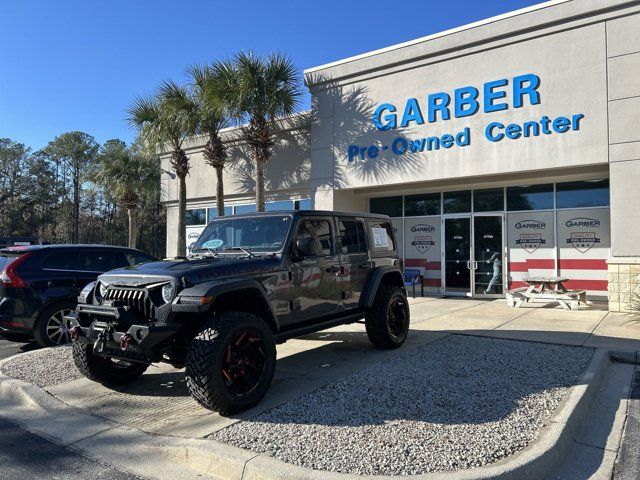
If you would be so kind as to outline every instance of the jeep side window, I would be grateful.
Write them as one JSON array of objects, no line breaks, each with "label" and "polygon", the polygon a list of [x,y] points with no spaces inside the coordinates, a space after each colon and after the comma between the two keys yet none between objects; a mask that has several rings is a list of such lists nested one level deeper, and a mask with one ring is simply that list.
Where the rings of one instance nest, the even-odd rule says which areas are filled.
[{"label": "jeep side window", "polygon": [[349,254],[366,253],[367,249],[363,222],[354,220],[339,220],[339,231],[341,243],[342,254]]},{"label": "jeep side window", "polygon": [[393,251],[396,249],[394,241],[393,232],[391,224],[387,222],[369,222],[368,225],[373,250],[378,252],[387,251]]},{"label": "jeep side window", "polygon": [[296,237],[297,241],[302,240],[306,247],[305,254],[310,256],[331,255],[332,248],[331,233],[330,227],[328,221],[324,220],[303,220],[299,227],[298,232]]}]

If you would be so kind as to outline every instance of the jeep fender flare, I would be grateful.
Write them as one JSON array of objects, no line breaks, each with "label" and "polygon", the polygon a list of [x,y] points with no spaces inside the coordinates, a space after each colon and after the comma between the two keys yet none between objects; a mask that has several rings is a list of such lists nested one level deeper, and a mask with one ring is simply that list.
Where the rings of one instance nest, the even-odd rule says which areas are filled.
[{"label": "jeep fender flare", "polygon": [[399,268],[395,266],[382,266],[374,269],[371,273],[368,281],[367,282],[365,291],[361,298],[361,305],[366,308],[371,308],[373,305],[374,299],[381,283],[385,283],[398,286],[404,289],[404,283],[403,276]]},{"label": "jeep fender flare", "polygon": [[[185,312],[200,313],[208,311],[214,307],[218,298],[226,294],[245,292],[258,295],[262,300],[271,317],[264,320],[275,327],[275,331],[279,331],[279,325],[277,316],[271,303],[268,299],[267,293],[262,284],[254,279],[239,279],[237,280],[213,281],[203,283],[189,287],[179,292],[172,305],[172,311],[180,313]],[[211,297],[212,300],[204,304],[199,301],[204,297]]]}]

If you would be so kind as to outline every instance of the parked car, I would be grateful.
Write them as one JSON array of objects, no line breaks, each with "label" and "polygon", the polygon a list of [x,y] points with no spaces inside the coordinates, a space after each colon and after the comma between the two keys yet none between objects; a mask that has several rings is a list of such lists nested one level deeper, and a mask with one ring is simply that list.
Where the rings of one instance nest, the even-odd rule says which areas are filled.
[{"label": "parked car", "polygon": [[258,403],[268,390],[275,370],[277,344],[292,338],[338,325],[357,322],[364,318],[368,337],[375,346],[386,349],[399,347],[406,339],[409,328],[409,309],[392,226],[388,216],[360,213],[340,213],[324,211],[293,211],[243,215],[220,218],[210,222],[198,239],[189,258],[145,264],[104,274],[82,291],[76,311],[67,316],[73,340],[73,354],[76,365],[87,378],[108,385],[132,382],[153,362],[166,362],[178,368],[186,367],[186,379],[191,395],[204,407],[227,414],[244,410]]},{"label": "parked car", "polygon": [[112,269],[127,267],[157,259],[140,251],[128,248],[97,245],[36,245],[20,247],[11,247],[0,249],[0,333],[6,333],[9,339],[21,334],[25,336],[32,335],[40,346],[51,346],[66,343],[70,341],[67,325],[62,317],[75,309],[78,295],[86,284],[94,281],[100,274]]}]

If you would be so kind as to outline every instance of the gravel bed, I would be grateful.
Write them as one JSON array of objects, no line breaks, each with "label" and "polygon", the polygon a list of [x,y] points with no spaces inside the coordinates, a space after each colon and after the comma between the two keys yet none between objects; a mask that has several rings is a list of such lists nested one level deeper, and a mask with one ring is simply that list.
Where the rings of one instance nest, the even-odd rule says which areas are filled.
[{"label": "gravel bed", "polygon": [[56,385],[82,378],[82,374],[78,370],[75,365],[72,356],[72,351],[71,346],[59,346],[61,347],[49,348],[35,351],[25,355],[21,355],[9,361],[2,366],[2,372],[7,376],[44,387]]},{"label": "gravel bed", "polygon": [[269,455],[290,463],[313,469],[355,474],[384,475],[404,475],[465,469],[486,465],[518,452],[534,441],[549,418],[592,357],[593,349],[517,341],[451,335],[429,345],[405,352],[399,351],[395,358],[371,366],[359,372],[277,407],[249,420],[239,422],[212,435],[215,440]]}]

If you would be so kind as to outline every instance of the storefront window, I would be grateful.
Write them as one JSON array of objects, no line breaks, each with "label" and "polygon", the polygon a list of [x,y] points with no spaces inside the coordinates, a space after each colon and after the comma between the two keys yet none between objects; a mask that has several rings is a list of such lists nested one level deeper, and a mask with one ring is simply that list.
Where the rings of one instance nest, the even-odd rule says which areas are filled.
[{"label": "storefront window", "polygon": [[459,213],[466,213],[471,211],[471,191],[465,191],[444,192],[444,214]]},{"label": "storefront window", "polygon": [[[208,217],[208,221],[210,221],[217,217],[218,217],[217,212],[217,207],[207,208]],[[229,206],[225,206],[224,209],[224,214],[225,216],[229,216],[233,215],[233,207]]]},{"label": "storefront window", "polygon": [[417,216],[440,215],[440,193],[431,193],[427,194],[405,196],[405,216]]},{"label": "storefront window", "polygon": [[402,208],[402,196],[395,196],[391,197],[370,198],[370,212],[373,213],[388,215],[390,217],[402,217],[403,213]]},{"label": "storefront window", "polygon": [[609,206],[609,179],[604,180],[582,181],[558,183],[556,187],[557,203],[557,208],[574,208],[604,206]]},{"label": "storefront window", "polygon": [[275,211],[292,210],[293,208],[293,202],[291,201],[276,201],[274,202],[269,202],[265,204],[265,211]]},{"label": "storefront window", "polygon": [[245,205],[239,205],[235,206],[235,215],[247,213],[252,213],[257,211],[257,208],[255,204],[247,204]]},{"label": "storefront window", "polygon": [[517,187],[507,187],[507,208],[509,211],[530,210],[538,210],[553,209],[553,184],[538,185]]},{"label": "storefront window", "polygon": [[197,225],[206,225],[206,209],[202,208],[203,209],[190,209],[186,210],[185,222],[186,226]]},{"label": "storefront window", "polygon": [[294,205],[295,210],[312,210],[312,203],[311,199],[302,199],[300,200],[296,200],[295,203],[295,207]]},{"label": "storefront window", "polygon": [[504,210],[504,192],[502,188],[498,188],[494,189],[474,190],[474,202],[473,204],[475,212],[479,212],[500,211]]}]

